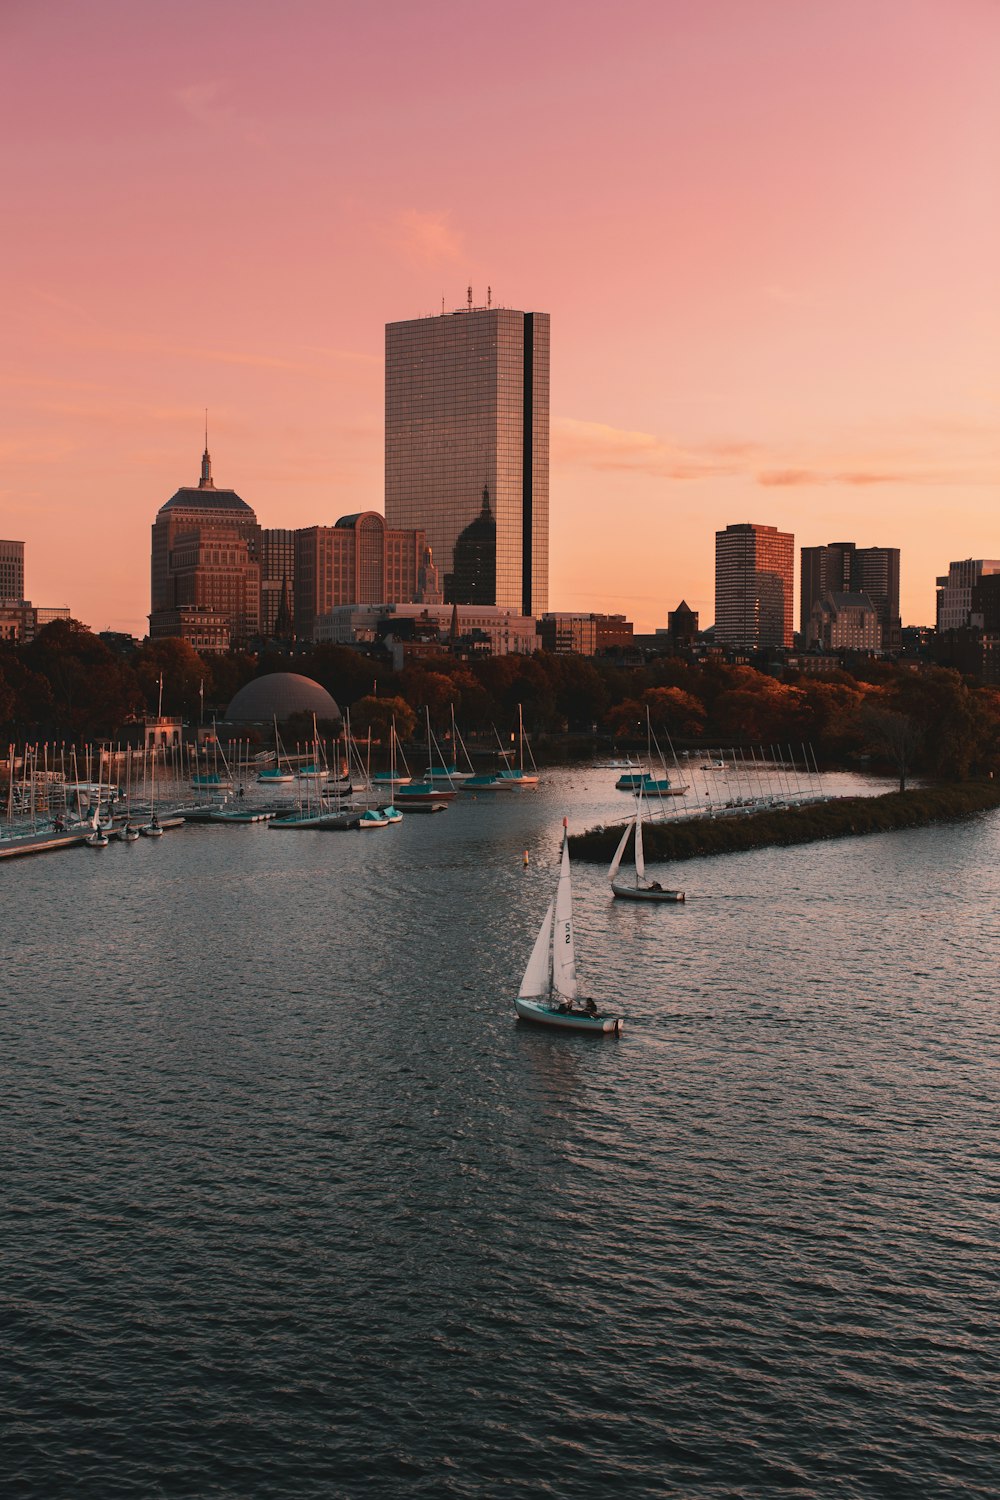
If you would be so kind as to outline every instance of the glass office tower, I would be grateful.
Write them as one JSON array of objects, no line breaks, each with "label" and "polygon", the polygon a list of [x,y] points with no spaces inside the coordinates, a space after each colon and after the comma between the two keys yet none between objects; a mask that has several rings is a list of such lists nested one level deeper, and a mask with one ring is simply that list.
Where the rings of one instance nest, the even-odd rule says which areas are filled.
[{"label": "glass office tower", "polygon": [[387,524],[395,529],[423,529],[445,583],[445,601],[461,603],[461,574],[453,564],[457,537],[480,516],[484,487],[488,490],[496,529],[496,561],[491,603],[537,617],[548,608],[549,314],[471,306],[455,312],[386,325],[386,418],[385,507]]}]

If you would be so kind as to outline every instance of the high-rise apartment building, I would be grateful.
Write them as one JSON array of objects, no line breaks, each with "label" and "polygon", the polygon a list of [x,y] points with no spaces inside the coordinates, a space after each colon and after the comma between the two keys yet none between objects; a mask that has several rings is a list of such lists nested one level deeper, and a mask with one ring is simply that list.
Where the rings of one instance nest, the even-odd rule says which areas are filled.
[{"label": "high-rise apartment building", "polygon": [[462,579],[455,569],[454,548],[461,533],[480,517],[483,488],[488,490],[497,539],[487,602],[536,617],[548,608],[549,442],[549,315],[494,307],[474,307],[456,312],[386,325],[386,372],[385,505],[388,526],[424,531],[445,582],[445,601],[461,603]]},{"label": "high-rise apartment building", "polygon": [[25,597],[24,541],[0,540],[0,599],[10,601],[23,601]]},{"label": "high-rise apartment building", "polygon": [[793,646],[794,536],[771,526],[740,522],[716,533],[716,597],[715,638],[719,642],[750,650]]},{"label": "high-rise apartment building", "polygon": [[899,651],[901,642],[901,624],[899,611],[900,553],[898,548],[858,548],[854,542],[835,542],[826,546],[801,548],[800,628],[804,644],[808,644],[811,636],[813,606],[828,593],[866,593],[875,607],[881,631],[882,650]]},{"label": "high-rise apartment building", "polygon": [[425,567],[426,541],[423,531],[389,528],[384,517],[372,511],[342,517],[334,526],[302,528],[295,533],[295,634],[302,640],[316,640],[316,621],[340,606],[409,603],[416,600],[421,569]]},{"label": "high-rise apartment building", "polygon": [[967,559],[950,563],[948,574],[937,578],[937,612],[936,627],[939,635],[945,631],[962,629],[968,626],[974,591],[983,577],[1000,573],[1000,561]]},{"label": "high-rise apartment building", "polygon": [[150,637],[178,636],[188,640],[196,649],[217,651],[257,636],[260,628],[260,553],[261,531],[252,508],[231,489],[218,489],[213,482],[210,457],[206,446],[198,486],[182,487],[161,507],[152,528]]}]

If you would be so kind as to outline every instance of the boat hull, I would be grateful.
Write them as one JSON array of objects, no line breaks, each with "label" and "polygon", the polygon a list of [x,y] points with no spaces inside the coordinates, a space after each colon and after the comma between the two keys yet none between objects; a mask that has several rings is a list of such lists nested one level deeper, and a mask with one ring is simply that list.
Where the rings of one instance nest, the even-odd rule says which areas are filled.
[{"label": "boat hull", "polygon": [[441,803],[452,800],[457,796],[457,791],[429,788],[424,784],[414,783],[410,786],[403,786],[398,789],[396,800],[404,805],[436,802]]},{"label": "boat hull", "polygon": [[648,887],[616,882],[612,882],[612,892],[616,898],[641,902],[676,903],[685,903],[685,894],[682,890],[662,889],[656,890]]},{"label": "boat hull", "polygon": [[558,1007],[516,996],[514,1004],[517,1015],[522,1020],[559,1029],[587,1032],[593,1034],[619,1035],[623,1025],[623,1018],[600,1015],[590,1015],[582,1011],[561,1011]]}]

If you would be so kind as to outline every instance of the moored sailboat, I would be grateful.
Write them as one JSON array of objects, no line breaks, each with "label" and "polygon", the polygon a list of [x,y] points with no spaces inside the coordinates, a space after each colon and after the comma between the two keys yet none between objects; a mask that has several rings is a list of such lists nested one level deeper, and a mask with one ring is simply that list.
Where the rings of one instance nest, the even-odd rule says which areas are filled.
[{"label": "moored sailboat", "polygon": [[593,1000],[587,1000],[579,1007],[572,908],[572,890],[567,823],[564,819],[561,865],[555,898],[548,906],[529,959],[515,1004],[516,1013],[520,1019],[558,1028],[602,1034],[619,1034],[623,1024],[622,1018],[601,1013]]},{"label": "moored sailboat", "polygon": [[[685,901],[685,891],[665,888],[657,881],[648,880],[645,873],[642,827],[642,789],[640,786],[635,817],[627,823],[609,870],[609,878],[614,896],[626,900],[653,902],[681,903]],[[620,872],[621,861],[634,826],[634,857],[635,865],[634,880],[627,879]]]},{"label": "moored sailboat", "polygon": [[[421,804],[443,804],[454,799],[457,795],[457,790],[451,785],[440,786],[426,771],[421,779],[398,787],[395,794],[395,800],[406,806],[415,806]],[[433,768],[436,743],[431,729],[429,707],[425,707],[427,742],[428,770]],[[438,749],[438,766],[442,764],[443,760]]]},{"label": "moored sailboat", "polygon": [[523,712],[522,705],[518,703],[518,728],[519,762],[518,766],[501,769],[496,773],[497,782],[504,785],[526,788],[534,788],[540,782],[529,744],[528,751],[530,762],[530,769],[525,768],[525,746],[526,742],[523,724]]}]

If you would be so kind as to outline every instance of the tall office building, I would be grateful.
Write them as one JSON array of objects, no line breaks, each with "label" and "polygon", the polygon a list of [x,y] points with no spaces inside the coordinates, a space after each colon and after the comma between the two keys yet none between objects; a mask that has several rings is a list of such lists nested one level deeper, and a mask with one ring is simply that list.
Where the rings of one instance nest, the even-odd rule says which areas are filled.
[{"label": "tall office building", "polygon": [[24,541],[0,540],[0,599],[19,602],[25,599],[24,550],[25,546]]},{"label": "tall office building", "polygon": [[742,523],[731,525],[716,534],[716,597],[715,638],[719,642],[750,650],[793,646],[794,535],[780,532],[773,526]]},{"label": "tall office building", "polygon": [[210,455],[205,448],[199,485],[180,488],[158,511],[152,530],[150,634],[152,638],[179,636],[200,650],[219,651],[258,635],[260,620],[260,528],[252,508],[231,489],[217,489],[212,478]]},{"label": "tall office building", "polygon": [[881,631],[882,650],[896,652],[901,647],[901,623],[899,611],[900,565],[900,549],[879,547],[859,548],[852,542],[835,542],[826,545],[801,549],[800,627],[804,643],[810,642],[813,607],[828,593],[866,593],[875,607]]},{"label": "tall office building", "polygon": [[[537,618],[548,608],[549,314],[474,306],[456,312],[386,325],[386,410],[385,507],[389,527],[424,531],[444,580],[446,602],[487,602]],[[477,600],[461,599],[466,569],[456,569],[454,551],[460,534],[480,518],[483,489],[487,489],[497,538],[491,580],[476,578]]]}]

